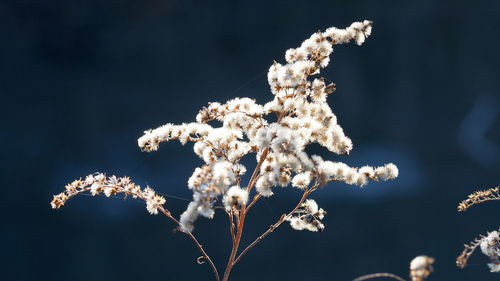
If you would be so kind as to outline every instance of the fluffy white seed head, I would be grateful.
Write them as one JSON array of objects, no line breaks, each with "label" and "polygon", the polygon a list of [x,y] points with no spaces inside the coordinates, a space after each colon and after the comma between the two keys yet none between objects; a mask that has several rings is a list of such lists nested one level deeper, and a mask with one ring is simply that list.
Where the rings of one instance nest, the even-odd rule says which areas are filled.
[{"label": "fluffy white seed head", "polygon": [[297,187],[302,189],[307,187],[310,183],[311,179],[311,172],[309,171],[295,175],[292,181],[292,186]]},{"label": "fluffy white seed head", "polygon": [[196,202],[190,202],[188,205],[187,209],[182,213],[179,220],[181,229],[184,231],[192,232],[194,228],[194,223],[196,220],[199,214],[197,210]]},{"label": "fluffy white seed head", "polygon": [[150,214],[158,214],[158,208],[164,204],[166,200],[161,196],[155,194],[155,195],[147,199],[146,204],[147,209]]},{"label": "fluffy white seed head", "polygon": [[[255,183],[255,190],[263,196],[272,196],[275,186],[292,186],[310,191],[309,186],[312,182],[323,185],[330,181],[337,181],[363,186],[370,180],[388,180],[398,176],[398,168],[392,164],[376,168],[367,166],[357,169],[340,162],[325,161],[319,156],[309,156],[305,149],[308,145],[316,143],[336,154],[349,154],[353,147],[352,141],[345,133],[327,101],[327,97],[335,91],[335,84],[312,76],[320,74],[321,69],[329,64],[334,45],[352,42],[361,45],[371,33],[372,21],[355,22],[343,29],[332,27],[323,32],[318,31],[302,42],[298,47],[287,50],[285,56],[286,61],[282,64],[275,62],[270,66],[267,76],[273,99],[261,106],[249,98],[234,98],[224,103],[212,102],[199,111],[194,122],[177,125],[168,123],[155,129],[147,130],[137,141],[141,150],[148,152],[157,150],[162,142],[177,140],[182,144],[194,142],[193,150],[198,157],[204,161],[204,165],[195,169],[188,181],[188,187],[193,191],[193,198],[180,218],[180,226],[183,231],[192,231],[198,215],[212,219],[221,201],[226,210],[238,209],[247,204],[249,193],[238,186],[247,169],[239,162],[248,154],[255,153],[258,165],[249,185]],[[51,204],[53,208],[59,208],[72,196],[82,191],[88,191],[93,195],[103,194],[108,197],[121,192],[146,201],[146,208],[152,215],[163,211],[164,198],[148,188],[143,190],[137,185],[130,183],[126,178],[106,177],[102,174],[95,174],[66,186],[66,191],[55,196]],[[307,199],[288,219],[292,227],[299,230],[321,231],[325,228],[321,221],[326,213],[315,201]],[[250,185],[247,190],[253,190]]]},{"label": "fluffy white seed head", "polygon": [[296,230],[308,230],[314,232],[320,232],[324,230],[324,225],[321,221],[327,213],[321,208],[319,208],[317,203],[312,199],[308,199],[301,204],[301,206],[294,213],[285,219],[290,222],[291,227]]},{"label": "fluffy white seed head", "polygon": [[398,170],[397,166],[392,163],[389,163],[382,167],[378,167],[375,171],[376,177],[377,177],[383,180],[387,180],[396,178],[399,174],[399,170]]},{"label": "fluffy white seed head", "polygon": [[248,192],[240,187],[236,185],[230,188],[224,196],[223,199],[223,203],[225,207],[226,210],[229,211],[234,208],[234,209],[238,210],[242,208],[243,206],[247,204],[248,198]]},{"label": "fluffy white seed head", "polygon": [[497,231],[493,231],[488,233],[487,237],[484,237],[480,243],[480,248],[483,254],[489,257],[491,262],[488,265],[491,272],[500,272],[500,233]]},{"label": "fluffy white seed head", "polygon": [[[322,184],[333,180],[355,185],[364,186],[370,180],[386,180],[395,178],[398,174],[397,166],[390,164],[376,168],[367,166],[357,169],[340,162],[325,161],[316,155],[311,157],[304,151],[308,144],[316,143],[337,154],[348,154],[353,148],[352,141],[344,132],[327,101],[327,96],[335,91],[335,83],[325,83],[325,78],[311,78],[311,76],[319,74],[321,69],[329,64],[334,45],[352,42],[361,45],[371,33],[372,21],[355,22],[343,29],[332,27],[323,32],[314,33],[297,47],[287,50],[285,56],[286,62],[282,64],[275,62],[270,66],[267,76],[273,99],[263,105],[258,104],[251,98],[235,98],[223,103],[213,102],[202,108],[196,116],[196,122],[178,125],[168,124],[146,132],[137,141],[143,151],[152,151],[157,150],[161,142],[178,139],[182,144],[194,142],[193,151],[205,162],[204,166],[196,169],[188,181],[188,186],[193,192],[193,201],[181,218],[186,230],[191,229],[195,219],[200,215],[209,218],[213,217],[215,204],[221,199],[226,209],[237,208],[247,202],[249,194],[238,186],[246,169],[240,162],[246,155],[255,152],[260,165],[255,183],[255,190],[263,196],[273,196],[272,189],[277,186],[292,186],[303,189],[308,188],[312,181]],[[320,221],[324,214],[314,201],[306,201],[301,209],[310,216],[291,220],[292,227],[319,231],[325,228]],[[108,196],[112,195],[113,190],[107,190],[96,186],[92,194],[102,191]],[[276,114],[277,118],[267,118],[269,114]],[[155,210],[153,200],[148,209]],[[219,121],[220,126],[211,125]]]},{"label": "fluffy white seed head", "polygon": [[305,210],[306,211],[313,214],[317,213],[319,209],[318,204],[314,201],[316,200],[311,199],[307,199],[303,204],[303,206],[302,206]]},{"label": "fluffy white seed head", "polygon": [[434,258],[423,255],[414,258],[410,263],[410,276],[412,281],[422,281],[426,279],[433,271],[433,266],[432,266],[435,260]]}]

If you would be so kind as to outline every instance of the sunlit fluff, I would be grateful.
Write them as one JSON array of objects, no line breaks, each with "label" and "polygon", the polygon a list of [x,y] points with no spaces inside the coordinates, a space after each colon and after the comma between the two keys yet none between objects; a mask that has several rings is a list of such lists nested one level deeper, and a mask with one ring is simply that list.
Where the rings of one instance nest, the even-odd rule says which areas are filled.
[{"label": "sunlit fluff", "polygon": [[[334,83],[327,84],[322,77],[308,79],[320,73],[320,69],[328,65],[330,55],[333,50],[332,45],[354,40],[360,46],[371,33],[371,21],[355,22],[346,29],[329,28],[324,32],[316,32],[296,49],[289,49],[286,53],[286,64],[275,63],[269,68],[268,81],[275,99],[261,106],[249,98],[236,98],[224,103],[213,102],[202,108],[196,117],[196,122],[177,125],[167,124],[156,129],[149,130],[137,141],[143,151],[153,151],[158,149],[161,142],[178,139],[183,145],[189,141],[195,142],[194,151],[206,164],[196,169],[189,181],[189,186],[194,192],[193,201],[180,219],[184,229],[191,231],[195,220],[200,215],[209,218],[213,217],[213,209],[216,198],[221,197],[227,210],[229,201],[227,191],[229,187],[237,184],[247,169],[239,162],[241,158],[250,153],[256,153],[257,161],[262,160],[258,177],[255,183],[256,190],[263,196],[272,196],[274,187],[291,185],[303,189],[315,182],[323,183],[333,180],[361,186],[367,185],[368,180],[384,180],[396,178],[399,170],[393,163],[380,167],[371,167],[353,168],[343,163],[324,160],[319,156],[307,154],[304,149],[308,144],[317,143],[337,154],[348,154],[353,146],[351,139],[345,135],[343,128],[337,122],[337,118],[327,102],[327,96],[335,91]],[[265,118],[270,114],[277,115],[279,120],[272,122]],[[221,123],[219,128],[207,123],[215,120]],[[305,227],[297,227],[296,220],[292,220],[295,229],[313,229]]]},{"label": "sunlit fluff", "polygon": [[[217,281],[227,281],[232,268],[246,252],[286,221],[296,230],[323,231],[326,211],[319,207],[316,201],[308,198],[314,191],[332,181],[337,181],[352,185],[364,186],[371,180],[387,180],[396,178],[399,172],[397,167],[391,163],[379,167],[365,166],[357,168],[338,161],[327,160],[317,155],[311,155],[306,152],[307,145],[317,144],[336,154],[348,154],[353,148],[353,144],[340,125],[336,116],[327,102],[327,97],[335,92],[335,84],[319,76],[320,70],[329,64],[334,45],[347,43],[353,41],[360,46],[371,33],[372,21],[354,22],[344,29],[332,27],[323,32],[316,32],[297,47],[286,51],[284,63],[273,62],[268,71],[267,78],[273,98],[263,105],[250,98],[235,98],[223,103],[211,102],[199,111],[194,121],[177,125],[169,123],[154,129],[146,130],[138,140],[139,147],[146,152],[156,151],[164,141],[179,140],[183,145],[192,142],[194,152],[204,162],[195,168],[186,185],[192,192],[192,200],[177,220],[164,205],[165,199],[150,188],[141,189],[127,178],[106,177],[102,174],[91,175],[84,180],[77,180],[68,186],[66,191],[53,197],[52,208],[59,208],[71,197],[84,191],[94,195],[104,193],[107,197],[120,193],[145,200],[148,213],[155,214],[162,213],[175,223],[179,231],[184,233],[192,239],[202,254],[198,263],[209,262]],[[292,211],[284,214],[261,235],[238,254],[245,219],[250,209],[261,198],[276,194],[276,188],[290,186],[302,194]],[[219,276],[217,268],[193,234],[195,223],[200,216],[210,219],[214,218],[217,210],[225,212],[229,218],[232,249],[223,278]],[[248,180],[244,179],[248,169],[240,161],[250,154],[254,154],[256,161]]]}]

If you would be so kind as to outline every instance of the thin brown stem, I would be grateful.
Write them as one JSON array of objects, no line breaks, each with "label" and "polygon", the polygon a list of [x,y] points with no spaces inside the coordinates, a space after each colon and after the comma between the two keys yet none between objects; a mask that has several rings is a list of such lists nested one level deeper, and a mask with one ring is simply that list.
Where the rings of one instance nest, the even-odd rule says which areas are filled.
[{"label": "thin brown stem", "polygon": [[235,239],[235,235],[234,228],[235,230],[234,219],[234,214],[232,210],[229,212],[227,212],[227,213],[229,217],[230,229],[231,237],[234,244]]},{"label": "thin brown stem", "polygon": [[272,224],[267,231],[266,231],[255,240],[242,251],[234,261],[234,265],[235,264],[242,258],[242,256],[257,244],[270,234],[277,228],[285,221],[287,217],[291,216],[301,205],[310,194],[316,190],[319,185],[319,183],[314,184],[310,189],[306,189],[303,194],[301,198],[295,207],[287,214],[282,214],[281,216],[276,223]]},{"label": "thin brown stem", "polygon": [[359,277],[353,280],[354,281],[361,281],[376,278],[391,278],[400,281],[406,281],[406,280],[394,274],[388,273],[372,273],[374,274],[370,274]]},{"label": "thin brown stem", "polygon": [[479,190],[469,195],[467,199],[459,203],[458,207],[458,211],[460,212],[464,212],[469,208],[474,205],[489,201],[498,200],[500,200],[500,187],[499,186],[485,190]]},{"label": "thin brown stem", "polygon": [[[236,216],[237,224],[236,238],[233,240],[233,244],[231,252],[226,268],[225,272],[223,276],[223,281],[227,281],[233,267],[235,263],[235,259],[237,254],[243,231],[245,221],[246,213],[247,213],[246,206],[243,206],[242,208]],[[253,172],[246,189],[250,194],[250,192],[255,184],[257,179],[260,172],[260,168],[270,151],[269,148],[265,148]]]},{"label": "thin brown stem", "polygon": [[234,260],[236,256],[238,250],[242,235],[245,217],[244,206],[241,213],[240,211],[240,216],[238,224],[236,236],[234,241],[233,242],[233,246],[231,252],[225,272],[223,277],[223,281],[227,281],[228,279],[233,266],[234,266]]},{"label": "thin brown stem", "polygon": [[[204,259],[209,263],[217,281],[221,281],[220,280],[219,274],[215,265],[209,256],[206,252],[203,247],[192,233],[188,231],[185,231],[179,228],[179,230],[187,235],[195,244],[202,255],[201,257],[197,259],[197,262],[201,264],[202,263],[200,258]],[[158,209],[168,218],[172,220],[176,224],[180,227],[180,222],[172,216],[172,214],[167,210],[163,207],[161,205]]]},{"label": "thin brown stem", "polygon": [[253,198],[253,199],[247,207],[246,210],[247,214],[249,210],[258,200],[259,200],[262,195],[260,193],[256,194]]},{"label": "thin brown stem", "polygon": [[249,194],[251,190],[255,184],[257,179],[260,172],[260,168],[270,151],[269,148],[265,148],[263,151],[258,163],[257,164],[248,183],[247,190]]},{"label": "thin brown stem", "polygon": [[[233,246],[231,252],[222,281],[228,281],[231,271],[236,262],[236,257],[240,243],[243,231],[246,216],[248,207],[244,205],[236,216],[237,224],[237,229],[236,236],[233,242]],[[260,173],[260,168],[270,152],[270,148],[268,147],[263,150],[263,151],[249,181],[246,189],[249,194],[256,183],[256,182]],[[249,207],[253,206],[260,196],[255,196],[253,201],[248,205]],[[278,124],[284,116],[283,111],[278,117]]]}]

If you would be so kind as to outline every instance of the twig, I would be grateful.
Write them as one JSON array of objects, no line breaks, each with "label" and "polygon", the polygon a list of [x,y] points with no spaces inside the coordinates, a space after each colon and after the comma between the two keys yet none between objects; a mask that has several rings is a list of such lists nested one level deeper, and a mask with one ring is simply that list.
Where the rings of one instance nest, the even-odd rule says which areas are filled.
[{"label": "twig", "polygon": [[361,281],[376,278],[391,278],[400,281],[406,281],[406,280],[394,274],[388,273],[372,273],[374,274],[370,274],[359,277],[353,280],[354,281]]},{"label": "twig", "polygon": [[460,255],[456,259],[456,263],[458,267],[463,269],[467,264],[469,257],[473,254],[477,247],[480,247],[481,242],[487,237],[483,235],[480,235],[480,236],[476,238],[471,242],[468,244],[464,244],[464,249]]},{"label": "twig", "polygon": [[265,148],[263,151],[258,163],[257,164],[253,172],[248,184],[247,188],[247,192],[250,193],[257,179],[258,175],[260,172],[260,168],[270,151],[269,148]]},{"label": "twig", "polygon": [[[209,256],[205,251],[203,247],[192,233],[188,231],[185,231],[180,228],[178,230],[184,233],[194,242],[198,249],[201,253],[203,258],[207,260],[207,261],[211,267],[217,281],[221,281],[220,280],[219,274],[215,265]],[[173,221],[179,226],[180,226],[180,222],[171,215],[170,211],[166,210],[162,205],[158,209],[167,217]],[[201,256],[197,260],[197,261],[200,265],[200,260]]]},{"label": "twig", "polygon": [[244,207],[243,207],[242,211],[244,211],[240,213],[240,218],[238,224],[236,236],[233,242],[233,246],[231,252],[226,268],[223,278],[223,281],[227,281],[230,273],[234,264],[234,260],[237,253],[239,247],[239,243],[240,243],[243,230],[245,216]]},{"label": "twig", "polygon": [[496,187],[484,190],[479,190],[469,195],[467,199],[460,202],[457,208],[459,212],[464,212],[469,208],[474,205],[482,203],[488,201],[496,200],[500,200],[500,187],[498,186]]},{"label": "twig", "polygon": [[315,183],[310,189],[306,189],[303,194],[301,198],[297,204],[288,214],[284,214],[279,218],[277,222],[270,226],[270,228],[266,231],[249,245],[241,252],[235,260],[234,263],[235,264],[241,259],[243,255],[247,252],[262,240],[271,233],[283,223],[286,219],[288,217],[294,213],[296,211],[312,192],[316,190],[319,185],[319,183]]},{"label": "twig", "polygon": [[[222,281],[227,281],[230,273],[235,263],[236,254],[238,250],[242,235],[247,211],[246,210],[246,206],[243,206],[239,213],[236,217],[237,221],[237,231],[235,239],[233,241],[233,245],[229,259],[226,268]],[[247,186],[247,190],[249,194],[255,184],[258,176],[260,172],[260,168],[269,153],[269,148],[265,148],[254,170]]]},{"label": "twig", "polygon": [[251,202],[246,208],[246,212],[248,213],[249,209],[259,200],[262,195],[259,193],[257,194],[256,194]]},{"label": "twig", "polygon": [[233,243],[234,243],[235,239],[235,235],[234,228],[235,228],[234,221],[234,217],[233,217],[234,215],[232,210],[229,212],[227,212],[228,216],[229,216],[230,230],[231,235]]}]

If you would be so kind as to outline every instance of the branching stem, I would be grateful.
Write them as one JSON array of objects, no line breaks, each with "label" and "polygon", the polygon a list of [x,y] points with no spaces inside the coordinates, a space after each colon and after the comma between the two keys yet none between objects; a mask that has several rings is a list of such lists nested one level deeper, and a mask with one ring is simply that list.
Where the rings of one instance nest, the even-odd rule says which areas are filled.
[{"label": "branching stem", "polygon": [[[233,243],[231,252],[226,268],[222,281],[227,281],[235,262],[236,255],[238,250],[242,235],[245,221],[246,213],[247,213],[246,206],[243,206],[239,213],[236,215],[237,223],[236,236],[234,240],[233,238]],[[261,166],[269,153],[269,148],[266,148],[263,152],[254,170],[250,179],[247,187],[247,191],[250,192],[255,184],[259,174]],[[256,199],[252,202],[255,203]]]},{"label": "branching stem", "polygon": [[267,231],[266,231],[255,240],[242,251],[234,261],[234,265],[235,264],[242,258],[242,256],[257,244],[270,234],[283,223],[286,219],[286,218],[290,216],[298,209],[311,193],[315,191],[319,185],[319,183],[315,183],[311,188],[305,190],[301,198],[295,207],[287,214],[282,214],[281,216],[276,223],[272,224]]},{"label": "branching stem", "polygon": [[[209,263],[217,281],[221,281],[220,280],[219,274],[215,265],[211,259],[197,239],[191,232],[182,230],[183,229],[179,228],[180,231],[184,233],[194,242],[198,249],[201,253],[203,258],[204,259]],[[158,209],[168,218],[173,221],[173,222],[179,226],[180,226],[180,222],[172,216],[172,214],[162,206],[161,205]],[[197,260],[199,264],[201,257]]]}]

